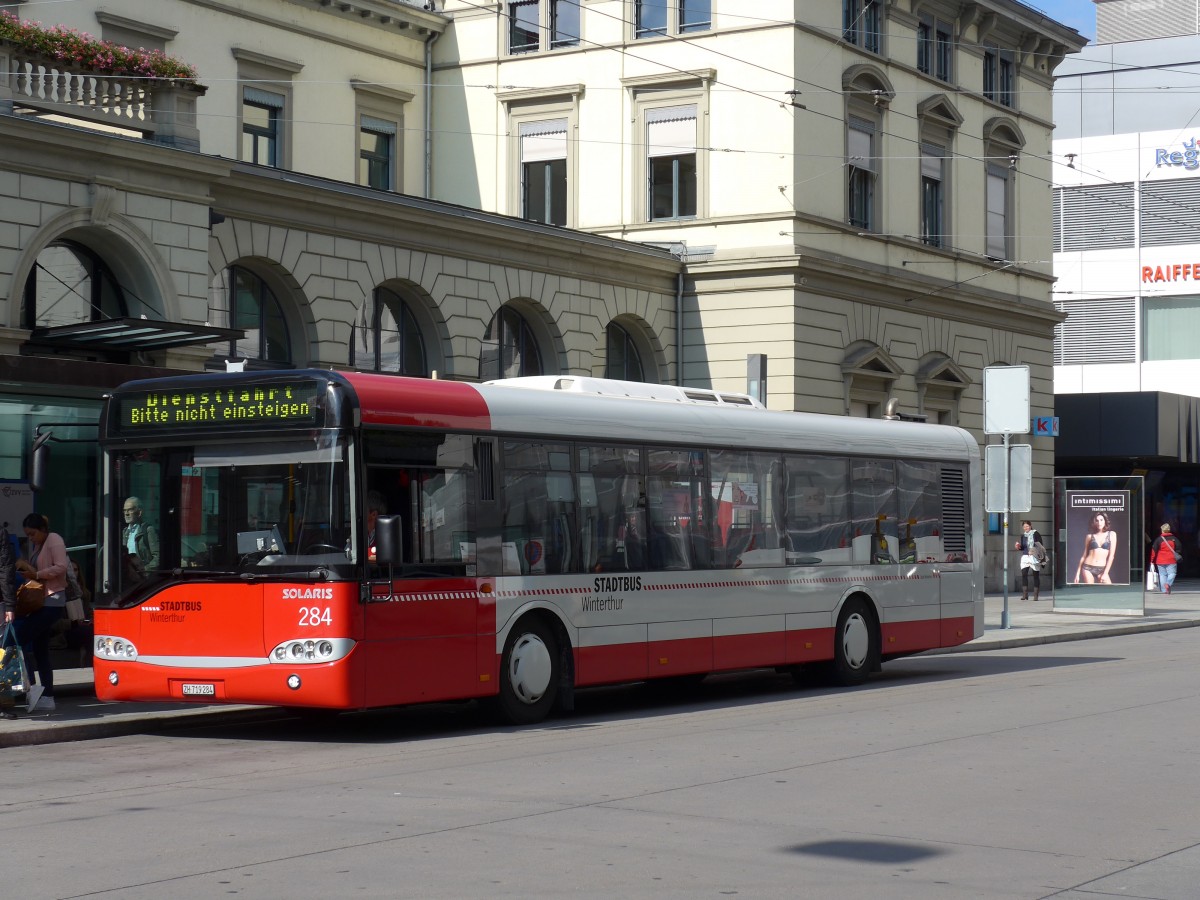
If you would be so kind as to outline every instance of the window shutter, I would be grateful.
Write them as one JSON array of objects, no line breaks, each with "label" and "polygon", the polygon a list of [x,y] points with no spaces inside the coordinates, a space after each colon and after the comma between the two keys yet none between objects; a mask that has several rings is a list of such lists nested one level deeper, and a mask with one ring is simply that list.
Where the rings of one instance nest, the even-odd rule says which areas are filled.
[{"label": "window shutter", "polygon": [[1055,301],[1055,308],[1069,315],[1066,320],[1055,327],[1054,365],[1070,365],[1100,363],[1137,362],[1136,329],[1137,321],[1136,302],[1134,298],[1099,298],[1079,301]]},{"label": "window shutter", "polygon": [[1150,182],[1142,182],[1141,189],[1140,239],[1143,245],[1191,244],[1196,242],[1195,223],[1195,210],[1200,209],[1200,179],[1190,178]]},{"label": "window shutter", "polygon": [[696,129],[697,107],[692,104],[670,107],[648,109],[646,113],[647,131],[648,157],[674,156],[696,152]]},{"label": "window shutter", "polygon": [[284,95],[262,90],[254,87],[246,86],[243,89],[243,97],[246,102],[254,103],[260,105],[280,109],[284,108]]},{"label": "window shutter", "polygon": [[849,127],[847,141],[847,149],[851,164],[858,168],[874,170],[875,166],[874,140],[875,128],[873,123],[867,120],[851,116],[849,120]]},{"label": "window shutter", "polygon": [[1128,248],[1134,246],[1134,203],[1133,184],[1093,185],[1065,188],[1060,191],[1061,247],[1062,252],[1102,249]]},{"label": "window shutter", "polygon": [[366,115],[362,115],[360,122],[361,129],[367,131],[378,134],[389,135],[395,135],[397,132],[397,126],[395,122],[380,119]]},{"label": "window shutter", "polygon": [[1004,259],[1008,257],[1008,243],[1006,234],[1008,223],[1007,207],[1008,203],[1008,176],[990,170],[987,175],[986,200],[986,253],[993,258]]},{"label": "window shutter", "polygon": [[531,123],[520,123],[519,130],[521,159],[522,163],[562,159],[567,157],[567,119],[563,118]]}]

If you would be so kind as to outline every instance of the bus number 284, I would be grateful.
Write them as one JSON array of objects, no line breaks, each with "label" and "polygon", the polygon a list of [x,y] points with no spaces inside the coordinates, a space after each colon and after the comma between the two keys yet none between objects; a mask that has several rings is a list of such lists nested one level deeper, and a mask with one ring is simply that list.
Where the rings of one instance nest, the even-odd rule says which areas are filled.
[{"label": "bus number 284", "polygon": [[300,607],[300,614],[299,627],[310,626],[330,625],[332,620],[330,608],[308,607]]}]

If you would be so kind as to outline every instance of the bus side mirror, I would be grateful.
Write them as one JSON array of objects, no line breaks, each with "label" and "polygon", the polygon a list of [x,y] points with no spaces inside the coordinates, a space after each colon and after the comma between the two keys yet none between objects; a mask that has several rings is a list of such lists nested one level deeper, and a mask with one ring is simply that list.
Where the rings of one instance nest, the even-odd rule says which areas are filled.
[{"label": "bus side mirror", "polygon": [[402,517],[398,515],[381,515],[376,518],[375,531],[376,563],[380,565],[395,565],[403,563],[401,535]]},{"label": "bus side mirror", "polygon": [[37,436],[32,447],[32,454],[30,487],[35,492],[39,492],[44,489],[48,481],[50,457],[50,433],[48,432]]}]

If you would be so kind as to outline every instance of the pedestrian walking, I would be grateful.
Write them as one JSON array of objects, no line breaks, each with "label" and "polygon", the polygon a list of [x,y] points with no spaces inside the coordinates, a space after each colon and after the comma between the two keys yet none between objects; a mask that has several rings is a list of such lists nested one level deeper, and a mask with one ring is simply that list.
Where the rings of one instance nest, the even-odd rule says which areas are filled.
[{"label": "pedestrian walking", "polygon": [[1031,579],[1033,584],[1033,600],[1038,602],[1040,591],[1040,574],[1042,562],[1045,556],[1043,549],[1039,555],[1038,548],[1043,547],[1041,534],[1033,528],[1031,521],[1025,519],[1022,524],[1023,532],[1020,538],[1015,544],[1015,549],[1021,552],[1020,565],[1022,577],[1022,600],[1028,600]]},{"label": "pedestrian walking", "polygon": [[1171,532],[1171,527],[1169,523],[1163,523],[1161,527],[1161,534],[1156,538],[1151,547],[1150,558],[1150,564],[1155,566],[1158,574],[1158,586],[1161,593],[1170,594],[1177,572],[1177,564],[1182,555],[1180,541]]}]

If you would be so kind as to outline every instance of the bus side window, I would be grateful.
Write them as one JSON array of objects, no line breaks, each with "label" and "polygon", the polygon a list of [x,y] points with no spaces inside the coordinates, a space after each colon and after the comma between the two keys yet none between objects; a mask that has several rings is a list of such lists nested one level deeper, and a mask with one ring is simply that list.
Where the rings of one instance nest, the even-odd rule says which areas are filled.
[{"label": "bus side window", "polygon": [[797,564],[805,565],[824,564],[848,564],[851,560],[848,460],[844,458],[813,456],[791,455],[786,457],[787,479],[786,526],[790,551]]},{"label": "bus side window", "polygon": [[854,561],[876,565],[898,562],[898,512],[894,461],[878,459],[856,459],[851,461],[851,508],[854,526]]},{"label": "bus side window", "polygon": [[575,483],[571,475],[571,454],[569,445],[527,441],[504,441],[501,449],[503,466],[502,517],[502,569],[505,574],[560,574],[576,571],[577,511]]},{"label": "bus side window", "polygon": [[645,501],[641,478],[641,452],[640,448],[577,445],[575,468],[579,500],[579,571],[589,572],[637,571],[645,568]]}]

